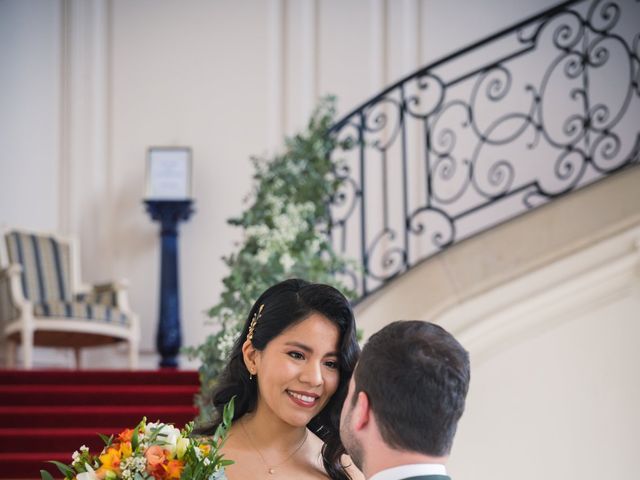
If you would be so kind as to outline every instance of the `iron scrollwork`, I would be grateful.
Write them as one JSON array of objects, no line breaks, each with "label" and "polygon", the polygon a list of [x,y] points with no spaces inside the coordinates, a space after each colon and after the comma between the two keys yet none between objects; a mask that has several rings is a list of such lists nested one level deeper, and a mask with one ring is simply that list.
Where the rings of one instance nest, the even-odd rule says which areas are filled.
[{"label": "iron scrollwork", "polygon": [[[640,22],[622,22],[623,18],[640,19],[640,1],[575,0],[564,3],[444,59],[430,64],[391,86],[335,124],[330,134],[349,140],[356,146],[351,152],[335,152],[346,159],[334,172],[342,181],[342,190],[330,203],[331,224],[330,235],[336,250],[359,261],[361,268],[345,273],[362,298],[424,259],[468,237],[638,162],[640,155]],[[499,58],[481,58],[483,49],[501,42],[511,48]]]}]

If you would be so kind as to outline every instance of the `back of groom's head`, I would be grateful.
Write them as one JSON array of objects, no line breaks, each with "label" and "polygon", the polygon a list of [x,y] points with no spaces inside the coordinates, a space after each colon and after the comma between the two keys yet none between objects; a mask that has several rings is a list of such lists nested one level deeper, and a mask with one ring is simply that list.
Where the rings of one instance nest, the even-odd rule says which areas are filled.
[{"label": "back of groom's head", "polygon": [[470,379],[469,354],[454,337],[438,325],[421,321],[398,321],[390,324],[372,336],[363,348],[354,376],[355,386],[354,403],[358,392],[366,392],[383,441],[394,449],[412,451],[434,456],[446,456],[450,452],[458,421],[463,413]]}]

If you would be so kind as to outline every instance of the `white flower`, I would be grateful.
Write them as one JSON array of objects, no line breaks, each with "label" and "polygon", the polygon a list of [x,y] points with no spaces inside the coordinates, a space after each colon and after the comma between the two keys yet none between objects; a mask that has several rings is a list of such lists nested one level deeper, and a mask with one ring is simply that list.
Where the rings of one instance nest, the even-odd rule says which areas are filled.
[{"label": "white flower", "polygon": [[270,256],[270,252],[265,249],[261,249],[256,256],[256,260],[260,263],[264,265],[268,262]]},{"label": "white flower", "polygon": [[122,472],[122,477],[127,480],[134,478],[136,473],[140,474],[145,472],[146,468],[146,459],[143,457],[132,457],[125,458],[121,463],[120,468]]},{"label": "white flower", "polygon": [[210,465],[211,462],[209,458],[207,456],[205,459],[204,457],[203,464],[206,466]]},{"label": "white flower", "polygon": [[222,358],[226,358],[229,354],[234,345],[238,335],[238,332],[231,330],[226,330],[219,338],[217,344],[218,351],[220,352]]},{"label": "white flower", "polygon": [[98,477],[95,472],[91,467],[89,464],[85,463],[86,472],[80,473],[76,475],[76,479],[79,480],[99,480]]},{"label": "white flower", "polygon": [[309,250],[312,255],[314,255],[319,252],[321,246],[321,242],[318,238],[314,238],[310,243],[309,246]]},{"label": "white flower", "polygon": [[163,448],[169,451],[170,457],[175,456],[176,446],[179,437],[181,437],[180,430],[171,425],[160,423],[148,423],[145,428],[145,433],[149,436],[152,432],[157,431],[157,439],[161,442]]},{"label": "white flower", "polygon": [[266,225],[262,224],[260,225],[256,225],[248,227],[245,232],[248,237],[254,237],[258,239],[258,240],[263,237],[268,236],[269,232],[269,228]]},{"label": "white flower", "polygon": [[79,448],[80,452],[85,453],[89,452],[89,448],[85,445],[83,445]]},{"label": "white flower", "polygon": [[280,263],[283,267],[286,272],[287,272],[295,265],[295,261],[289,253],[284,253],[280,258]]}]

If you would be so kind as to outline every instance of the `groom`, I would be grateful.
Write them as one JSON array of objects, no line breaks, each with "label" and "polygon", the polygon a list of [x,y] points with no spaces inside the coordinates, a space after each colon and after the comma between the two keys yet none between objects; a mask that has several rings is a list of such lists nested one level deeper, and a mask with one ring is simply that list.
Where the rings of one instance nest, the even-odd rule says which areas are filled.
[{"label": "groom", "polygon": [[469,355],[453,336],[435,324],[419,321],[402,321],[389,324],[370,338],[364,348],[349,386],[348,394],[342,409],[340,432],[342,441],[355,464],[369,480],[449,480],[445,466],[452,444],[458,421],[463,412],[470,379]]}]

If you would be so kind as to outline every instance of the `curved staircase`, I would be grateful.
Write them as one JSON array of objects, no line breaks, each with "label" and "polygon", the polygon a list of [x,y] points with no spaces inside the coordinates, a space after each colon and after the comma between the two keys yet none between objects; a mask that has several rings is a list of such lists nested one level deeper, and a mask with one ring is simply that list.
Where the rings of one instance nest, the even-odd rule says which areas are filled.
[{"label": "curved staircase", "polygon": [[99,449],[104,444],[97,433],[109,435],[134,426],[145,416],[151,421],[160,420],[181,427],[196,416],[197,411],[193,404],[193,396],[199,390],[198,374],[194,371],[54,371],[0,371],[0,479],[38,479],[40,469],[46,469],[56,477],[61,477],[55,466],[44,462],[51,459],[67,463],[71,462],[71,454],[83,444],[92,449]]}]

